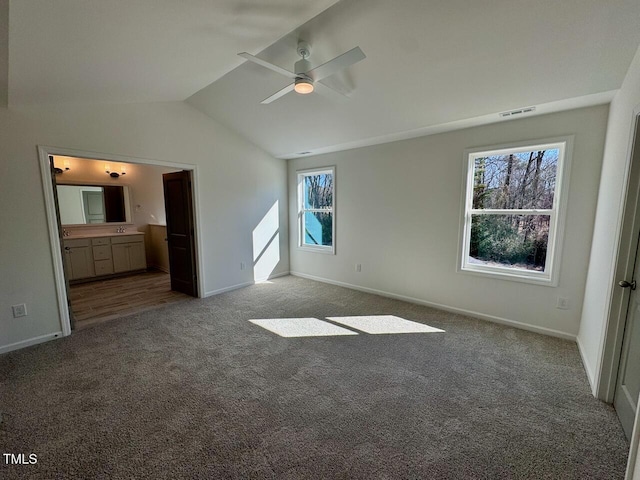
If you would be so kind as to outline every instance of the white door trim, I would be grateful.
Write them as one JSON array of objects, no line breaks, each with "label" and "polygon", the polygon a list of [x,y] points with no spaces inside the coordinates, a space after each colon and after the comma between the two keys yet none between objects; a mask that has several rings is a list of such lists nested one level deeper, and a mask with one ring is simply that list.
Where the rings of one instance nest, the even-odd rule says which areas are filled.
[{"label": "white door trim", "polygon": [[634,157],[640,156],[640,144],[635,144],[636,136],[640,135],[640,104],[633,109],[632,123],[628,140],[625,191],[621,199],[622,214],[617,242],[616,251],[612,253],[612,261],[614,265],[614,273],[610,286],[607,319],[604,324],[600,342],[600,353],[594,381],[595,397],[612,404],[615,391],[629,298],[629,290],[617,287],[617,281],[625,279],[630,279],[633,275],[636,253],[637,240],[640,233],[640,161],[634,161]]},{"label": "white door trim", "polygon": [[113,154],[80,150],[62,147],[38,145],[38,158],[41,174],[52,259],[53,263],[56,294],[58,302],[58,312],[63,336],[71,335],[71,329],[67,295],[65,285],[65,279],[54,197],[49,160],[50,155],[67,156],[81,158],[178,168],[192,172],[192,188],[196,242],[198,290],[198,298],[204,298],[204,274],[201,227],[199,220],[201,211],[198,191],[198,175],[197,166],[193,164],[171,162]]},{"label": "white door trim", "polygon": [[635,477],[634,475],[636,468],[638,454],[638,450],[640,439],[640,418],[639,420],[640,407],[636,413],[635,423],[633,427],[627,466],[625,480],[640,480],[637,475]]}]

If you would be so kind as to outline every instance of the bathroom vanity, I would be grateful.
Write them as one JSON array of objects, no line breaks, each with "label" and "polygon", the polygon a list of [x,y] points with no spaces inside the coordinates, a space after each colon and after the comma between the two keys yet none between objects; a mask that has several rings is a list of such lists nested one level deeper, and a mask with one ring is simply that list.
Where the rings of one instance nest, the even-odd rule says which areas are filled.
[{"label": "bathroom vanity", "polygon": [[95,234],[79,234],[64,238],[63,243],[65,264],[69,281],[94,279],[98,277],[124,273],[142,271],[147,268],[144,239],[144,232],[124,232],[108,235],[103,233]]}]

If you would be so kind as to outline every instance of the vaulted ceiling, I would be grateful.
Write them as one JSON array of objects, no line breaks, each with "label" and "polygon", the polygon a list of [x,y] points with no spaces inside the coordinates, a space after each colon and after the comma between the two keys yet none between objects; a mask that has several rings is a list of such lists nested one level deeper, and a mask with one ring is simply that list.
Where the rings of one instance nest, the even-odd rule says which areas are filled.
[{"label": "vaulted ceiling", "polygon": [[[498,112],[534,105],[537,113],[607,102],[620,85],[640,42],[640,2],[636,0],[428,0],[251,0],[134,0],[11,0],[9,11],[9,106],[67,103],[86,104],[168,101],[184,100],[278,157],[291,158],[305,151],[318,153],[499,120]],[[243,50],[292,71],[297,56],[296,45],[300,38],[312,44],[311,63],[316,66],[358,45],[368,57],[326,81],[350,93],[345,102],[317,94],[303,96],[291,93],[266,106],[259,102],[288,83],[288,79],[236,56]]]},{"label": "vaulted ceiling", "polygon": [[9,105],[73,103],[119,103],[169,101],[183,100],[240,65],[244,61],[236,56],[236,52],[261,50],[333,4],[335,0],[11,0],[9,7]]}]

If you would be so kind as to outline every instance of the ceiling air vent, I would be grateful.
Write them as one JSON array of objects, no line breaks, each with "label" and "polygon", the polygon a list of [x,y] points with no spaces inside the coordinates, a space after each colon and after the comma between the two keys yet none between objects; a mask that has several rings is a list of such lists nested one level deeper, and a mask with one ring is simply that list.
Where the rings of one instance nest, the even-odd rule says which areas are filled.
[{"label": "ceiling air vent", "polygon": [[307,155],[311,153],[311,151],[306,151],[302,152],[299,152],[298,155]]},{"label": "ceiling air vent", "polygon": [[505,112],[499,113],[499,116],[503,118],[508,117],[524,114],[533,112],[536,110],[536,106],[532,106]]}]

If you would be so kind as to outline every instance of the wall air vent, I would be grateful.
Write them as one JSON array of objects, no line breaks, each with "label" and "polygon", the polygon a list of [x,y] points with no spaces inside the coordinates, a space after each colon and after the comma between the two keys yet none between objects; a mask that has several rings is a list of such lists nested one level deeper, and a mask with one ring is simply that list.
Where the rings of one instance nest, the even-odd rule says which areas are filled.
[{"label": "wall air vent", "polygon": [[503,118],[508,117],[524,114],[534,112],[536,109],[535,105],[530,107],[527,107],[510,111],[499,113],[499,116]]}]

